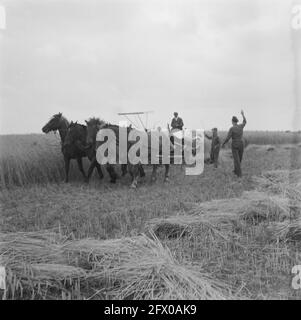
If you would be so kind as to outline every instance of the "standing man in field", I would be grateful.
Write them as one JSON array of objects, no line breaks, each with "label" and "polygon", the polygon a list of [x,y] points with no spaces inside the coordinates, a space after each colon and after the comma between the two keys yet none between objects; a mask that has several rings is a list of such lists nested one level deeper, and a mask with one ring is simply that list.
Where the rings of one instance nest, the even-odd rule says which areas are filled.
[{"label": "standing man in field", "polygon": [[244,149],[243,134],[243,130],[247,122],[244,113],[242,109],[241,113],[243,120],[242,124],[238,124],[238,118],[235,116],[232,117],[232,127],[231,127],[225,140],[222,145],[222,148],[231,138],[232,140],[232,152],[234,164],[234,173],[239,177],[243,176],[242,175],[241,168],[241,163],[243,156]]},{"label": "standing man in field", "polygon": [[220,141],[217,128],[213,128],[212,131],[212,136],[208,136],[205,132],[205,137],[213,142],[211,142],[211,146],[210,159],[211,163],[213,163],[215,168],[219,167],[218,166],[218,160],[220,148]]}]

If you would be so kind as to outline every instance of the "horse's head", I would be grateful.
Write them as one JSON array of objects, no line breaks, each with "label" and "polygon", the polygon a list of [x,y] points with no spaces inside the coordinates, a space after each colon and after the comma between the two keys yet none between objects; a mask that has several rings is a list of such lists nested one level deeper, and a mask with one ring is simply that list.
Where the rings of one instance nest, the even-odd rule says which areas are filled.
[{"label": "horse's head", "polygon": [[105,126],[106,125],[104,121],[103,121],[98,118],[90,118],[90,119],[85,121],[87,125],[87,129],[86,144],[89,146],[91,146],[95,144],[96,140],[96,136],[99,130]]},{"label": "horse's head", "polygon": [[58,114],[53,115],[51,119],[43,126],[42,130],[44,133],[48,133],[51,131],[55,131],[61,129],[65,126],[66,128],[67,124],[67,120],[62,116],[62,113],[58,113]]},{"label": "horse's head", "polygon": [[73,144],[76,142],[80,142],[84,145],[85,144],[86,136],[86,127],[83,125],[79,124],[76,122],[71,122],[68,127],[66,136],[64,142],[64,146]]}]

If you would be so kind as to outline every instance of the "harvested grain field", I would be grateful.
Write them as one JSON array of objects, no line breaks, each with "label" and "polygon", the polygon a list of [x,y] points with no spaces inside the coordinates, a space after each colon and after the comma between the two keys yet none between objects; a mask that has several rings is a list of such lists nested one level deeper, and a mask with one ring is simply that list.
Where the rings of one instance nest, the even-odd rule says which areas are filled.
[{"label": "harvested grain field", "polygon": [[[163,183],[163,167],[156,182],[151,182],[149,171],[137,190],[128,189],[129,177],[120,178],[115,186],[94,176],[88,185],[81,182],[80,177],[72,174],[72,181],[68,184],[57,181],[31,181],[24,186],[17,183],[1,189],[1,225],[0,248],[1,262],[8,270],[7,289],[1,296],[5,299],[217,299],[300,299],[300,292],[291,288],[292,266],[300,264],[299,252],[301,235],[300,214],[300,183],[301,171],[300,158],[301,148],[294,144],[289,151],[286,145],[278,145],[270,152],[264,146],[248,145],[243,165],[244,175],[242,179],[235,178],[231,173],[232,161],[229,149],[222,150],[220,167],[216,169],[207,164],[201,176],[185,176],[184,169],[172,166],[170,183]],[[40,166],[38,159],[34,165]]]}]

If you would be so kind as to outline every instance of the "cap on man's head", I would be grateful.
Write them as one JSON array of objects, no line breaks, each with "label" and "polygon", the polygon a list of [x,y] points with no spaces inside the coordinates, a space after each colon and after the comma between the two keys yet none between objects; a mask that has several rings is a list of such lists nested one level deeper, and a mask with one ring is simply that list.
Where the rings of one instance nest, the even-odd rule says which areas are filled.
[{"label": "cap on man's head", "polygon": [[232,122],[238,123],[237,122],[239,121],[237,117],[235,116],[232,117]]},{"label": "cap on man's head", "polygon": [[211,131],[217,131],[217,128],[215,127],[211,129],[213,130]]}]

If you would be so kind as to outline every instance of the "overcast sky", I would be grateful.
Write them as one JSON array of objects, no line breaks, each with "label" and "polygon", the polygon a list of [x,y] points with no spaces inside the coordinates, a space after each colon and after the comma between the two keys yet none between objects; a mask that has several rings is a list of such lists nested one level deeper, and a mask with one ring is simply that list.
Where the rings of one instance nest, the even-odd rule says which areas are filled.
[{"label": "overcast sky", "polygon": [[213,128],[228,129],[233,115],[240,116],[241,107],[245,110],[248,122],[247,130],[291,130],[296,119],[296,60],[291,27],[292,3],[288,0],[168,0],[101,0],[97,1],[83,0],[0,0],[6,11],[6,28],[0,30],[0,133],[20,133],[41,132],[41,128],[53,113],[61,112],[70,120],[82,122],[93,115],[114,123],[121,119],[117,112],[155,110],[149,121],[151,125],[164,127],[170,122],[174,111],[178,111],[187,128]]}]

